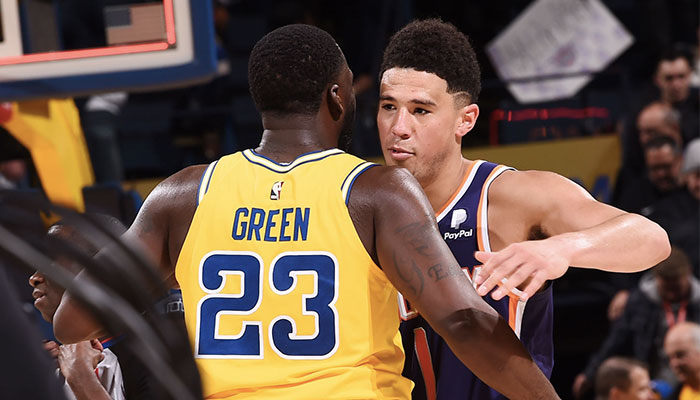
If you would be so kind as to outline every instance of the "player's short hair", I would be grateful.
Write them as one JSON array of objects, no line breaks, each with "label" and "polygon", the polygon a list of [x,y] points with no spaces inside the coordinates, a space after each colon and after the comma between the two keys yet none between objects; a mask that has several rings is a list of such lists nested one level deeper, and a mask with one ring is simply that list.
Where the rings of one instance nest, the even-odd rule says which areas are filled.
[{"label": "player's short hair", "polygon": [[450,23],[434,18],[413,21],[393,35],[384,53],[379,75],[380,80],[386,70],[393,68],[408,68],[435,74],[447,82],[447,92],[451,94],[466,93],[469,102],[476,102],[481,91],[480,74],[480,68],[474,51],[467,36]]},{"label": "player's short hair", "polygon": [[691,264],[689,258],[683,250],[675,246],[671,246],[671,252],[668,258],[662,261],[653,268],[654,275],[663,279],[675,279],[681,277],[691,275]]},{"label": "player's short hair", "polygon": [[630,387],[632,382],[630,377],[631,371],[635,368],[641,368],[646,370],[647,366],[643,363],[637,360],[623,357],[611,357],[603,362],[597,370],[595,380],[596,400],[607,400],[611,389],[615,387],[627,392]]},{"label": "player's short hair", "polygon": [[344,55],[330,34],[316,27],[300,24],[294,24],[279,28],[267,34],[255,45],[249,58],[248,73],[250,92],[259,112],[274,112],[284,114],[313,114],[319,111],[323,92],[327,85],[337,78],[342,68],[346,63]]}]

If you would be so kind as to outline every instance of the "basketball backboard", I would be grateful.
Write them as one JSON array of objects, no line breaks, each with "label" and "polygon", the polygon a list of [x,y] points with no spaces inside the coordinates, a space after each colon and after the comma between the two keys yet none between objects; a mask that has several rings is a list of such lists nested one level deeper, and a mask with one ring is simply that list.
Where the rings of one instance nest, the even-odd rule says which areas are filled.
[{"label": "basketball backboard", "polygon": [[216,61],[211,0],[0,0],[0,100],[5,101],[68,96],[110,91],[166,87],[204,80],[216,72]]}]

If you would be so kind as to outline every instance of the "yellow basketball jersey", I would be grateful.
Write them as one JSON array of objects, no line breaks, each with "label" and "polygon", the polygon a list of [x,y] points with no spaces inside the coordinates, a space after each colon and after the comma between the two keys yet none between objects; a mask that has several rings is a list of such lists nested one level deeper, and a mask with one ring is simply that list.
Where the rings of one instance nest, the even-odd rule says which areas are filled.
[{"label": "yellow basketball jersey", "polygon": [[182,290],[186,323],[203,383],[205,398],[360,399],[409,398],[412,383],[401,376],[404,356],[398,331],[397,293],[382,271],[370,258],[356,232],[347,208],[347,200],[355,177],[373,165],[336,149],[304,154],[290,164],[279,164],[249,150],[226,156],[211,164],[202,177],[196,211],[177,263],[176,276]]}]

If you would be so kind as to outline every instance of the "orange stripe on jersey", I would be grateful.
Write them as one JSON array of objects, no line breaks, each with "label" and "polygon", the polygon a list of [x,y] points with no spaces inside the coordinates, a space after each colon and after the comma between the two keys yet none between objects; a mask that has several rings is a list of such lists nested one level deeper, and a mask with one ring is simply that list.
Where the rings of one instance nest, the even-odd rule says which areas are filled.
[{"label": "orange stripe on jersey", "polygon": [[517,322],[516,317],[517,319],[517,309],[519,298],[513,294],[509,294],[509,316],[508,321],[509,325],[514,332],[517,332],[516,326]]},{"label": "orange stripe on jersey", "polygon": [[440,209],[434,215],[438,216],[446,210],[446,209],[456,197],[460,193],[461,189],[466,182],[471,173],[472,169],[478,164],[476,161],[472,161],[472,164],[469,166],[456,190]]},{"label": "orange stripe on jersey", "polygon": [[484,182],[477,211],[477,225],[476,225],[478,249],[482,251],[492,250],[490,249],[486,249],[484,245],[484,240],[481,227],[484,226],[488,226],[488,221],[482,221],[482,215],[483,207],[486,202],[484,196],[490,185],[490,180],[494,174],[499,173],[502,169],[500,165],[492,170],[489,175]]},{"label": "orange stripe on jersey", "polygon": [[414,344],[417,357],[422,373],[426,389],[426,396],[427,400],[436,400],[436,383],[433,366],[426,335],[424,328],[416,328],[414,331]]}]

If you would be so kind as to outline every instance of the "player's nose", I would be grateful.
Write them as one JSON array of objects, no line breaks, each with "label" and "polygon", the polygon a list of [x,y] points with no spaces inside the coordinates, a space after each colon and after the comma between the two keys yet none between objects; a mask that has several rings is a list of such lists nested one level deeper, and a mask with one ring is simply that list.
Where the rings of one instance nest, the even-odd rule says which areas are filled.
[{"label": "player's nose", "polygon": [[403,139],[407,139],[411,134],[410,115],[405,108],[401,108],[397,112],[392,125],[391,130],[392,134],[399,137]]},{"label": "player's nose", "polygon": [[31,287],[36,288],[40,283],[44,282],[44,276],[38,271],[36,271],[30,276],[28,280]]}]

